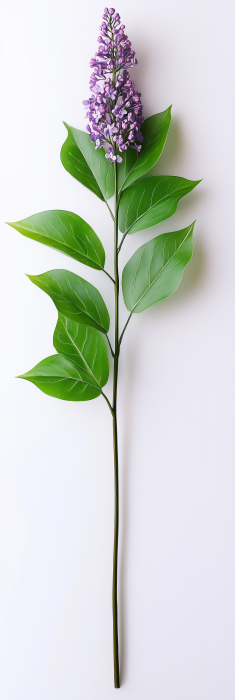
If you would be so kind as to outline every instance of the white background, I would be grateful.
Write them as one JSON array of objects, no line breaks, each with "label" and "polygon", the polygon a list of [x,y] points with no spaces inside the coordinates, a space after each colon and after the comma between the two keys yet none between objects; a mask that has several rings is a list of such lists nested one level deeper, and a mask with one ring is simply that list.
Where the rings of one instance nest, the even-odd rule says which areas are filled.
[{"label": "white background", "polygon": [[[134,78],[143,98],[145,118],[172,105],[172,124],[165,150],[154,172],[204,180],[196,190],[180,202],[175,216],[157,228],[128,237],[120,260],[123,264],[140,244],[159,232],[178,230],[196,219],[194,256],[175,295],[141,315],[135,315],[123,340],[119,387],[119,416],[121,524],[119,570],[120,651],[122,686],[118,694],[125,700],[235,700],[235,601],[234,344],[234,99],[234,14],[232,1],[201,0],[119,1],[119,10],[139,62]],[[60,208],[77,212],[91,224],[107,249],[107,270],[112,271],[112,226],[106,206],[66,173],[60,162],[60,148],[67,135],[61,120],[85,130],[83,99],[89,98],[89,60],[94,53],[104,4],[98,0],[87,3],[74,0],[5,0],[2,9],[1,46],[1,307],[2,313],[1,370],[1,665],[0,686],[1,700],[112,700],[113,691],[111,593],[113,530],[113,470],[111,417],[103,398],[82,404],[61,402],[46,396],[29,383],[13,379],[53,352],[52,337],[57,315],[52,301],[28,280],[24,273],[36,274],[64,266],[86,278],[100,288],[113,318],[112,283],[103,275],[25,238],[4,224],[43,210]],[[122,304],[121,326],[128,316]],[[106,390],[111,395],[111,381]]]}]

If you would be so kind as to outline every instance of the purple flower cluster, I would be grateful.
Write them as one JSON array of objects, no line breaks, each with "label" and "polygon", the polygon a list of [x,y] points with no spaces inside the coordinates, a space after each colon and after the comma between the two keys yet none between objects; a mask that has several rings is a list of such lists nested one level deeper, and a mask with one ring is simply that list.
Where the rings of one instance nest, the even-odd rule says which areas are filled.
[{"label": "purple flower cluster", "polygon": [[87,110],[86,116],[90,123],[86,128],[89,133],[91,141],[95,142],[95,148],[100,148],[107,145],[109,146],[106,156],[110,162],[121,162],[122,158],[117,153],[117,148],[120,153],[130,146],[139,152],[142,147],[135,142],[141,142],[143,138],[140,129],[144,120],[142,113],[141,93],[135,91],[134,84],[126,68],[136,66],[135,52],[131,48],[131,44],[124,32],[125,26],[120,23],[120,15],[112,8],[105,8],[100,29],[101,34],[98,38],[99,46],[94,58],[91,59],[90,65],[93,69],[90,81],[90,88],[93,96],[83,102]]}]

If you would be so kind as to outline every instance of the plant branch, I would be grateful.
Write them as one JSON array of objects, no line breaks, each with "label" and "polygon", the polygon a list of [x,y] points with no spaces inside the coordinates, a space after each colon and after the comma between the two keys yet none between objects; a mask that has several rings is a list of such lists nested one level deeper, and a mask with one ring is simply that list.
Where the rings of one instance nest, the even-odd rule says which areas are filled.
[{"label": "plant branch", "polygon": [[115,218],[111,209],[108,204],[107,200],[105,200],[106,205],[108,209],[113,221],[114,221],[114,217]]},{"label": "plant branch", "polygon": [[128,324],[132,316],[132,313],[134,312],[131,312],[125,325],[121,334],[119,341],[119,349],[123,338],[123,336],[124,334]]},{"label": "plant branch", "polygon": [[118,248],[118,252],[117,250],[118,254],[119,254],[120,251],[126,236],[128,232],[126,232],[123,236],[123,237]]},{"label": "plant branch", "polygon": [[108,405],[112,415],[113,415],[113,409],[109,400],[105,393],[101,390],[101,393],[104,398],[106,401]]},{"label": "plant branch", "polygon": [[106,336],[110,349],[113,359],[115,357],[115,353],[113,351],[111,343],[107,334],[106,335]]},{"label": "plant branch", "polygon": [[115,284],[115,279],[103,268],[102,267],[103,272],[109,277],[111,281]]}]

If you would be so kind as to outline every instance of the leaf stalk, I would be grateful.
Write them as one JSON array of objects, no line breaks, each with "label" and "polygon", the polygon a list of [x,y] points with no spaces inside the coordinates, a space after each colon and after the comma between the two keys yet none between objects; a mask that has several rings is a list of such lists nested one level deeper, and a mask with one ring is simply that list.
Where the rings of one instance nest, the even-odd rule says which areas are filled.
[{"label": "leaf stalk", "polygon": [[132,314],[134,312],[131,312],[124,327],[119,340],[119,350],[120,352],[120,347],[123,337],[124,334],[128,324],[129,324],[130,318],[131,320]]}]

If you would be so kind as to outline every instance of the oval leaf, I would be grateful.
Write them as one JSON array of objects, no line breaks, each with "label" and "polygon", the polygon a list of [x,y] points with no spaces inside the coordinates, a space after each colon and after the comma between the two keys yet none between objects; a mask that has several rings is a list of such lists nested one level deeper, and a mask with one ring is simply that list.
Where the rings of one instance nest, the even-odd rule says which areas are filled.
[{"label": "oval leaf", "polygon": [[123,296],[127,309],[133,313],[139,313],[156,303],[171,295],[177,288],[181,280],[183,273],[185,267],[191,258],[193,251],[192,237],[195,221],[192,225],[185,229],[175,232],[162,234],[143,245],[136,251],[123,270],[122,281]]},{"label": "oval leaf", "polygon": [[104,202],[104,198],[100,188],[96,180],[81,151],[78,147],[73,137],[72,130],[73,129],[64,124],[68,130],[68,136],[61,150],[61,161],[65,169],[75,178],[95,194]]},{"label": "oval leaf", "polygon": [[66,170],[84,185],[96,194],[103,201],[110,198],[114,193],[114,167],[105,157],[105,152],[103,148],[95,150],[94,142],[92,143],[87,133],[71,127],[64,122],[68,131],[68,135],[67,139],[63,145],[61,151],[61,161]]},{"label": "oval leaf", "polygon": [[60,314],[58,320],[54,334],[53,343],[57,352],[62,355],[75,364],[80,368],[90,372],[91,376],[101,388],[107,383],[109,374],[109,362],[108,357],[107,344],[104,338],[96,329],[76,323]]},{"label": "oval leaf", "polygon": [[143,138],[142,147],[140,153],[130,148],[122,153],[122,162],[118,167],[118,177],[119,191],[125,189],[148,172],[156,163],[160,157],[165,145],[171,120],[171,105],[168,109],[161,113],[153,115],[146,119],[141,126],[141,131]]},{"label": "oval leaf", "polygon": [[121,232],[131,234],[136,232],[153,226],[163,221],[173,215],[177,208],[178,201],[185,195],[193,190],[201,180],[197,181],[191,181],[183,178],[172,176],[151,176],[142,180],[134,185],[125,190],[121,196],[119,212],[119,227]]},{"label": "oval leaf", "polygon": [[100,395],[101,389],[97,386],[97,382],[93,379],[90,373],[84,370],[65,358],[59,355],[54,355],[45,359],[39,363],[30,371],[18,377],[29,381],[36,385],[42,391],[48,395],[59,399],[73,401],[83,401],[93,399]]},{"label": "oval leaf", "polygon": [[110,322],[109,313],[101,295],[96,288],[84,279],[69,271],[65,270],[53,270],[37,276],[28,275],[29,279],[51,297],[54,302],[57,309],[66,317],[79,323],[91,326],[99,330],[104,333],[108,331]]},{"label": "oval leaf", "polygon": [[38,213],[23,220],[8,224],[23,235],[60,251],[82,263],[96,269],[103,269],[105,261],[105,254],[103,246],[100,240],[92,228],[80,217],[73,213],[61,210],[56,210]]}]

